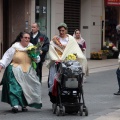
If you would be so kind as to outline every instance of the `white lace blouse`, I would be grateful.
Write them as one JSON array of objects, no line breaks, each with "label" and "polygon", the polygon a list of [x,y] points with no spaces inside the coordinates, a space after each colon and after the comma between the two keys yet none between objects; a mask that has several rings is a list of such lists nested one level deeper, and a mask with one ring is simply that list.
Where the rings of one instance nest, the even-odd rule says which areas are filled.
[{"label": "white lace blouse", "polygon": [[[27,47],[23,47],[20,43],[21,42],[17,42],[13,44],[4,54],[1,60],[0,61],[0,65],[4,68],[5,68],[9,65],[12,60],[15,53],[16,49],[22,51],[26,51],[26,48],[34,44],[30,43],[29,43]],[[38,63],[40,60],[40,58],[39,55],[36,62]]]}]

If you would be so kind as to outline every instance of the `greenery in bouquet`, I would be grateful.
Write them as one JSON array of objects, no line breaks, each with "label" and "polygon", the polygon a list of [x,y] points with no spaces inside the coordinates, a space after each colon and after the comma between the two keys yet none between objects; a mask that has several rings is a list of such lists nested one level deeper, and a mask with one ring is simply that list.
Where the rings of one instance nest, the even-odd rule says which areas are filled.
[{"label": "greenery in bouquet", "polygon": [[76,60],[77,59],[77,55],[75,54],[71,54],[73,53],[69,54],[66,58],[67,61],[72,60]]},{"label": "greenery in bouquet", "polygon": [[28,55],[32,60],[32,66],[35,70],[37,67],[36,62],[35,61],[40,53],[37,49],[37,46],[32,45],[32,46],[27,47],[27,51]]}]

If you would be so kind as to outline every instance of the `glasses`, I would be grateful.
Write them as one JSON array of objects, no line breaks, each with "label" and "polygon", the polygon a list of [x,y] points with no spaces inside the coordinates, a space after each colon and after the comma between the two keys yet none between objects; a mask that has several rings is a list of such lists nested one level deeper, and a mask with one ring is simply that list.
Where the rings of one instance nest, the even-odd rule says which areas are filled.
[{"label": "glasses", "polygon": [[24,37],[22,38],[29,39],[30,39],[30,37]]}]

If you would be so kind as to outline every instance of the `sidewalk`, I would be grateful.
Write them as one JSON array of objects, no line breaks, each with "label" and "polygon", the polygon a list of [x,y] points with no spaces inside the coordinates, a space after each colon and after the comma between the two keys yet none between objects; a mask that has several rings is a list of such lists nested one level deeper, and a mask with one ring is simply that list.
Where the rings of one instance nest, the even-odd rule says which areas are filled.
[{"label": "sidewalk", "polygon": [[[118,59],[106,59],[104,60],[88,60],[89,72],[89,73],[93,73],[97,72],[104,71],[112,69],[117,69],[118,65]],[[46,68],[47,61],[46,61],[43,66],[43,77],[44,77],[48,76],[48,68]]]}]

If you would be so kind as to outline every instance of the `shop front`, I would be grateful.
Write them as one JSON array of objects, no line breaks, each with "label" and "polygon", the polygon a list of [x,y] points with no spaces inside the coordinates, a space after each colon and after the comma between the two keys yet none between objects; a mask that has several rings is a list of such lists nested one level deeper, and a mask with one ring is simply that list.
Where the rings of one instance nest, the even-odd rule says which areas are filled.
[{"label": "shop front", "polygon": [[[116,28],[117,25],[120,24],[119,20],[120,22],[120,0],[105,0],[105,43],[102,45],[104,45],[103,48],[107,46],[108,49],[109,47],[112,51],[112,55],[113,54],[112,58],[116,58],[118,57],[118,53],[116,47],[117,49],[118,44],[118,40]],[[115,49],[115,50],[113,49],[114,47]]]},{"label": "shop front", "polygon": [[106,50],[107,53],[105,54],[109,57],[107,58],[118,58],[118,52],[117,48],[118,44],[117,34],[116,27],[119,23],[120,19],[120,1],[118,0],[104,0],[105,5],[104,3],[105,17],[105,19],[103,24],[105,29],[104,32],[106,33],[103,33],[104,37],[103,36],[104,40],[103,38],[102,50],[105,52],[104,50]]},{"label": "shop front", "polygon": [[116,35],[117,35],[116,31],[116,27],[119,23],[120,15],[120,1],[118,0],[105,0],[105,41],[109,41],[115,44],[116,46],[117,44],[117,39]]}]

